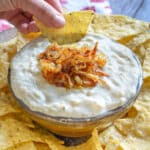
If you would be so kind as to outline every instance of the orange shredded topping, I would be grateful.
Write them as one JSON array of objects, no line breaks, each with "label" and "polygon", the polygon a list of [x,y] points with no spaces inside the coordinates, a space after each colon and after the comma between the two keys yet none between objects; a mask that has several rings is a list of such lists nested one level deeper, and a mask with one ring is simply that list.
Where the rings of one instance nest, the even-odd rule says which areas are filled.
[{"label": "orange shredded topping", "polygon": [[40,53],[38,57],[40,62],[41,70],[44,77],[48,82],[55,85],[59,87],[73,88],[88,87],[92,87],[99,83],[103,86],[105,85],[105,81],[100,78],[103,76],[108,76],[108,74],[102,71],[102,69],[105,65],[107,61],[105,56],[103,53],[97,52],[97,48],[98,44],[97,42],[92,50],[88,46],[84,46],[80,48],[75,48],[73,47],[71,48],[63,46],[60,46],[55,43],[49,46],[48,46],[45,52]]}]

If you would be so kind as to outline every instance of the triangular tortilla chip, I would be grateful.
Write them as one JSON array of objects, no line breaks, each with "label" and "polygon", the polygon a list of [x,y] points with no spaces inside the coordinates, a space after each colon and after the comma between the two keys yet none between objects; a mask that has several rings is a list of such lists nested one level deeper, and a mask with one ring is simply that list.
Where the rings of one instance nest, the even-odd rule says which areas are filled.
[{"label": "triangular tortilla chip", "polygon": [[142,64],[143,64],[143,60],[144,62],[147,47],[145,46],[150,40],[150,33],[148,32],[145,32],[141,33],[133,37],[127,42],[123,44],[125,45],[136,53],[136,54],[139,58]]},{"label": "triangular tortilla chip", "polygon": [[85,36],[86,33],[88,29],[88,27],[92,20],[94,13],[91,11],[80,11],[78,12],[72,12],[64,15],[66,22],[65,26],[61,28],[57,29],[52,27],[47,27],[37,19],[35,18],[36,23],[40,30],[41,30],[42,34],[46,36],[52,42],[56,41],[59,44],[63,44],[72,43],[78,41]]},{"label": "triangular tortilla chip", "polygon": [[121,41],[120,40],[125,38],[128,37],[138,34],[145,31],[149,30],[149,23],[134,19],[126,16],[112,15],[104,15],[96,14],[93,19],[93,22],[92,27],[95,33],[99,33],[103,35],[107,36],[115,40]]}]

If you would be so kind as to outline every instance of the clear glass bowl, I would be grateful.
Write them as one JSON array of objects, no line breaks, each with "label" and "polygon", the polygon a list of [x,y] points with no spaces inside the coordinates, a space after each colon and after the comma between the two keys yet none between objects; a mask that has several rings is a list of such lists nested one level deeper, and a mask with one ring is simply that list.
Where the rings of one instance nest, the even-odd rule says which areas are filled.
[{"label": "clear glass bowl", "polygon": [[[31,118],[40,124],[44,127],[55,133],[59,135],[71,137],[76,137],[87,136],[91,134],[92,130],[96,127],[100,130],[104,130],[107,127],[112,124],[114,120],[121,117],[125,114],[135,101],[140,91],[142,85],[143,79],[142,74],[142,70],[140,62],[138,58],[133,53],[133,59],[135,59],[138,64],[140,72],[139,75],[138,79],[138,83],[136,87],[136,94],[125,102],[124,104],[115,108],[109,110],[105,112],[93,117],[81,118],[60,117],[56,117],[42,113],[37,111],[33,111],[20,99],[19,99],[14,95],[19,103],[29,114]],[[9,69],[9,73],[8,76],[10,86],[11,88],[11,83],[10,79],[11,73],[11,69]]]}]

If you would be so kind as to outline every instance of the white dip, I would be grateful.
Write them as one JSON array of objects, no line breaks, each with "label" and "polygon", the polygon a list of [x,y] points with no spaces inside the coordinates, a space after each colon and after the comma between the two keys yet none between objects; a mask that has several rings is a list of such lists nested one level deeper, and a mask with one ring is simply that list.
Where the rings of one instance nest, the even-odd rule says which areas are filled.
[{"label": "white dip", "polygon": [[109,77],[103,77],[109,88],[102,87],[98,84],[94,88],[72,89],[68,89],[49,84],[43,77],[41,73],[39,62],[37,58],[38,54],[45,50],[46,47],[50,44],[47,39],[42,37],[38,39],[31,43],[15,56],[11,64],[11,86],[14,93],[16,97],[23,101],[31,110],[41,112],[53,116],[74,117],[76,118],[94,116],[109,110],[107,109],[112,109],[125,103],[130,98],[135,96],[137,89],[138,79],[141,74],[140,67],[135,58],[129,49],[106,38],[103,38],[97,35],[89,34],[81,41],[76,44],[80,47],[85,43],[93,48],[96,42],[98,41],[98,51],[102,51],[107,57],[108,61],[105,67],[104,66],[104,71],[109,74]]}]

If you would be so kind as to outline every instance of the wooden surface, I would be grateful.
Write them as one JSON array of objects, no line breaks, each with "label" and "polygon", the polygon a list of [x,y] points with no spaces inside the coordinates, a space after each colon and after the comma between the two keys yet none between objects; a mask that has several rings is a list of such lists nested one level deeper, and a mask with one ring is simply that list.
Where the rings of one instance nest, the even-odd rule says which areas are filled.
[{"label": "wooden surface", "polygon": [[109,0],[114,14],[121,14],[137,18],[138,19],[148,21],[150,22],[150,0]]}]

